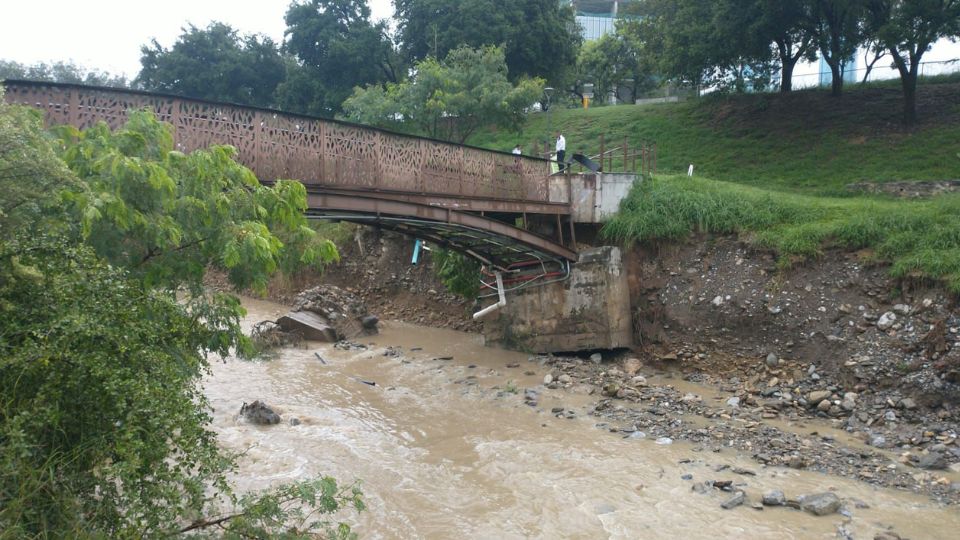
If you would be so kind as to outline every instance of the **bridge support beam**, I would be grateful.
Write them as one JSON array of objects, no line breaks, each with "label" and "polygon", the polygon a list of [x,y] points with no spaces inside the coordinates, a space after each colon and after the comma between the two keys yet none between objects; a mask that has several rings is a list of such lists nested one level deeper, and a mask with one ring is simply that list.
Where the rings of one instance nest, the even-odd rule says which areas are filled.
[{"label": "bridge support beam", "polygon": [[573,265],[568,279],[511,293],[506,306],[484,319],[484,335],[487,343],[511,349],[538,352],[563,352],[630,347],[633,343],[633,328],[628,283],[619,248],[610,246],[582,251],[578,262]]}]

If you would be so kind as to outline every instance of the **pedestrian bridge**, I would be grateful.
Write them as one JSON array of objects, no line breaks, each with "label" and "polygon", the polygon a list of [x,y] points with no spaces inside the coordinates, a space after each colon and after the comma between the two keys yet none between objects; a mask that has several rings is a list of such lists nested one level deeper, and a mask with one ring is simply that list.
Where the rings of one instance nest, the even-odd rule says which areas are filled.
[{"label": "pedestrian bridge", "polygon": [[[426,239],[467,254],[501,270],[533,261],[565,265],[576,260],[570,185],[564,175],[551,175],[551,163],[543,159],[481,149],[348,123],[269,110],[138,91],[67,84],[5,80],[5,101],[40,108],[48,125],[69,124],[83,129],[102,121],[114,129],[124,125],[129,110],[152,110],[159,119],[172,125],[176,147],[185,152],[218,144],[236,147],[238,161],[252,170],[261,181],[268,183],[280,179],[297,179],[307,187],[309,217],[364,223]],[[526,224],[538,220],[549,225],[553,239],[528,231]]]}]

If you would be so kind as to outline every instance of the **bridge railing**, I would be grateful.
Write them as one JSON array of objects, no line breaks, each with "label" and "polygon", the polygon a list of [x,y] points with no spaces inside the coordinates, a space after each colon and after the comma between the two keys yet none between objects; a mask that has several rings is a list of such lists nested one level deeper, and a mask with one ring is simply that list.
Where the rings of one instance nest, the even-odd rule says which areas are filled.
[{"label": "bridge railing", "polygon": [[569,195],[550,189],[549,161],[416,137],[353,124],[262,109],[128,90],[41,82],[5,81],[6,101],[40,108],[46,112],[46,120],[49,125],[68,124],[85,129],[102,120],[113,129],[122,126],[131,110],[151,109],[160,120],[173,124],[176,147],[186,152],[216,144],[229,144],[239,149],[237,159],[263,180],[293,178],[310,185],[342,189],[541,203],[569,203]]}]

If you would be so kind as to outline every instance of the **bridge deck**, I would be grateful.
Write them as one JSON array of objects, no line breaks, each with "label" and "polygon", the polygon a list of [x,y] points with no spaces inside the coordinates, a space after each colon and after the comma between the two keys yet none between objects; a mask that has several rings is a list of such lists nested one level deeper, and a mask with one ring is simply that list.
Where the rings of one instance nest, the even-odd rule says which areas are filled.
[{"label": "bridge deck", "polygon": [[219,143],[238,148],[237,160],[252,170],[260,180],[268,183],[278,179],[296,179],[306,184],[310,216],[371,224],[438,242],[504,270],[519,262],[532,261],[564,265],[576,259],[577,253],[551,240],[482,215],[487,212],[499,215],[542,214],[559,221],[572,215],[570,185],[550,176],[550,162],[542,159],[480,149],[335,121],[267,110],[135,91],[29,81],[4,81],[6,101],[43,109],[48,125],[68,124],[84,129],[102,121],[115,129],[124,125],[130,110],[148,109],[173,126],[176,148],[188,152]]},{"label": "bridge deck", "polygon": [[102,120],[112,128],[121,127],[131,109],[148,109],[173,126],[177,148],[186,152],[216,144],[228,144],[238,148],[238,160],[265,182],[285,178],[300,180],[309,187],[333,189],[343,192],[382,193],[384,198],[449,207],[462,211],[493,211],[519,213],[570,215],[569,192],[550,188],[550,169],[548,160],[447,143],[338,121],[241,106],[137,91],[29,81],[5,81],[6,101],[44,109],[48,124],[68,124],[84,129]]}]

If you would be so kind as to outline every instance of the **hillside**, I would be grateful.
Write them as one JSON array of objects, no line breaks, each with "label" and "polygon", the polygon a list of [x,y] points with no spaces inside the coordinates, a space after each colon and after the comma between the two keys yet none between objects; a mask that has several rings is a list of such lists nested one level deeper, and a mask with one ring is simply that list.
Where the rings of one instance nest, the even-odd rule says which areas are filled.
[{"label": "hillside", "polygon": [[608,147],[627,138],[631,145],[653,140],[658,146],[658,168],[661,173],[682,173],[693,163],[698,176],[776,189],[818,194],[841,194],[846,184],[863,181],[926,180],[960,179],[960,84],[954,83],[922,85],[919,89],[919,123],[909,130],[900,125],[901,97],[898,86],[886,85],[850,89],[838,100],[819,90],[799,91],[788,95],[762,94],[706,97],[685,103],[632,106],[595,107],[588,110],[555,108],[551,114],[532,114],[521,135],[486,130],[470,139],[470,144],[508,151],[519,141],[528,151],[536,140],[553,140],[547,126],[564,131],[569,151],[599,152],[599,135],[605,135]]}]

